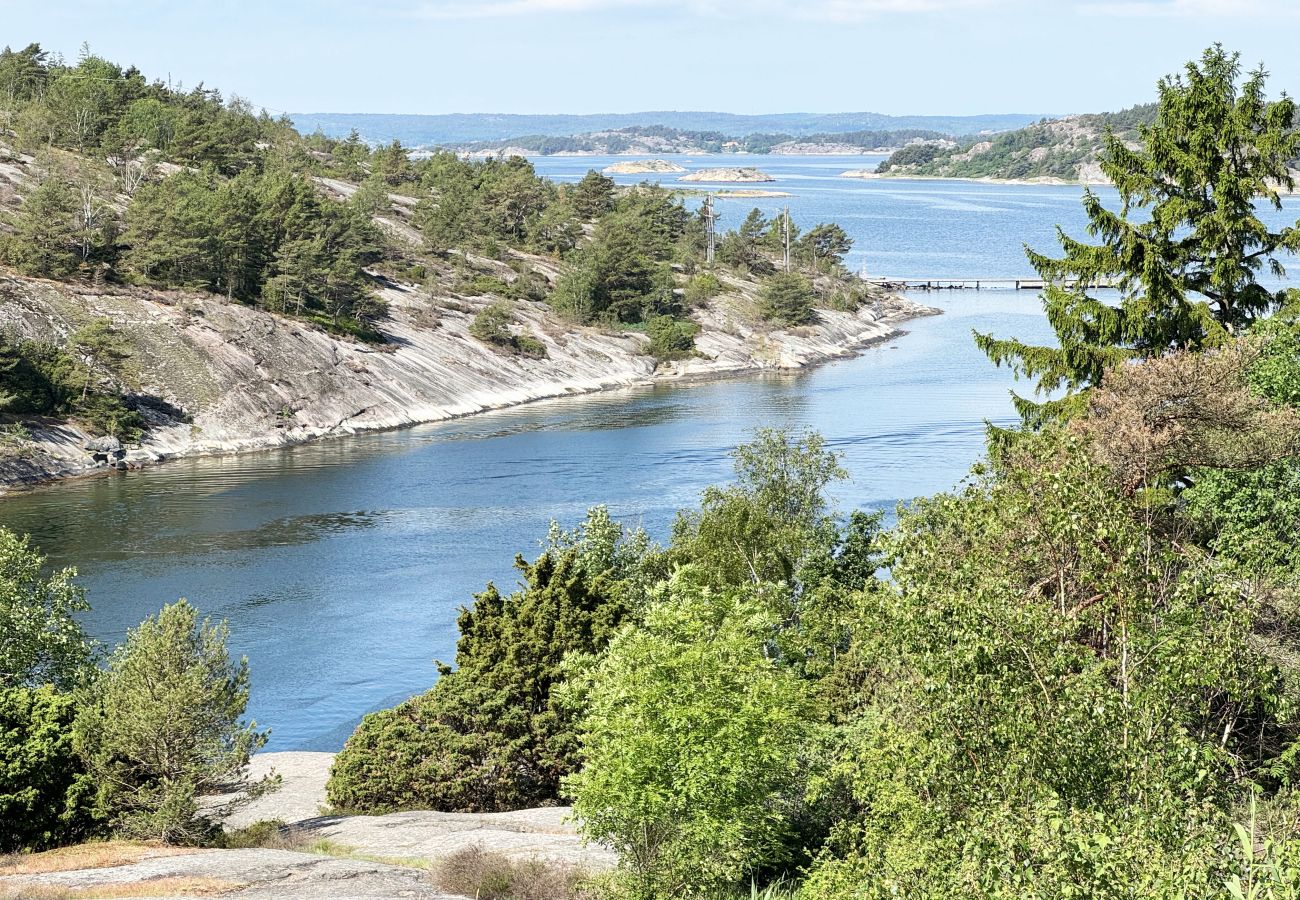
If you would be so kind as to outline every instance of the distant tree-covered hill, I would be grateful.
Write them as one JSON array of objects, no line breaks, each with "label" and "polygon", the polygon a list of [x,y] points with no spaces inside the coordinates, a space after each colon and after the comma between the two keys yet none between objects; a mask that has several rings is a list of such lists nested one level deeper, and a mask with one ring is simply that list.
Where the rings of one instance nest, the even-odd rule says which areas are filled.
[{"label": "distant tree-covered hill", "polygon": [[974,135],[1020,128],[1037,120],[1042,116],[1016,113],[969,116],[892,116],[869,112],[847,113],[791,113],[748,115],[714,112],[651,111],[619,114],[553,115],[471,114],[424,115],[335,113],[301,113],[291,115],[295,125],[303,134],[319,130],[328,136],[342,138],[354,130],[369,143],[386,143],[396,139],[408,146],[456,145],[478,141],[495,141],[527,135],[562,137],[633,127],[662,126],[686,131],[717,132],[734,139],[760,133],[779,133],[799,137],[820,133],[839,133],[864,130],[918,129],[956,135]]},{"label": "distant tree-covered hill", "polygon": [[900,176],[1007,179],[1053,178],[1068,181],[1092,181],[1101,178],[1096,162],[1107,127],[1124,140],[1136,139],[1138,126],[1154,120],[1156,104],[1138,105],[1116,113],[1086,114],[1036,122],[1026,127],[992,136],[966,140],[956,147],[933,143],[916,143],[899,150],[877,168],[879,173]]},{"label": "distant tree-covered hill", "polygon": [[662,126],[634,126],[626,128],[569,136],[534,135],[448,145],[448,149],[471,153],[512,152],[524,151],[541,155],[582,153],[607,155],[638,154],[756,153],[760,154],[860,152],[901,147],[910,143],[925,142],[956,146],[956,142],[946,133],[924,129],[866,130],[838,133],[818,133],[801,136],[785,133],[756,133],[737,138],[717,131],[688,131]]}]

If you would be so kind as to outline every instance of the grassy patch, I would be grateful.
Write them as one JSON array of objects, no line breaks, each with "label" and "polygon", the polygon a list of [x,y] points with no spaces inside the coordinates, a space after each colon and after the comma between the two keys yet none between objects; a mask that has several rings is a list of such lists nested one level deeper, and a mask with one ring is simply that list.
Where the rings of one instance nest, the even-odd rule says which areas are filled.
[{"label": "grassy patch", "polygon": [[0,856],[0,876],[21,875],[35,875],[75,870],[105,868],[132,864],[148,856],[176,855],[194,852],[193,848],[169,847],[133,842],[115,841],[85,843],[38,853],[25,853]]},{"label": "grassy patch", "polygon": [[132,883],[99,885],[91,887],[68,888],[48,885],[24,885],[20,887],[0,887],[0,900],[89,900],[93,898],[119,898],[193,896],[219,896],[244,888],[245,884],[221,879],[201,877],[167,877]]}]

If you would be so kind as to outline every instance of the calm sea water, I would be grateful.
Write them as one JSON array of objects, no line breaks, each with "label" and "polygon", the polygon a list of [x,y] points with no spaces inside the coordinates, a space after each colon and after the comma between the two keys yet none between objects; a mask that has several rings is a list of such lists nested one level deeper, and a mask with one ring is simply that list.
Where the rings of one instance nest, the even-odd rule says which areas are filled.
[{"label": "calm sea water", "polygon": [[[1033,293],[1005,290],[924,295],[946,315],[912,322],[899,340],[811,372],[642,388],[550,401],[439,425],[228,458],[174,462],[151,470],[58,485],[0,500],[0,524],[28,533],[57,564],[77,565],[94,607],[85,622],[108,643],[161,605],[182,595],[231,626],[231,648],[249,657],[253,675],[252,716],[272,730],[271,749],[337,749],[364,712],[392,704],[429,686],[437,675],[432,661],[454,655],[456,611],[488,580],[512,586],[514,554],[534,551],[551,518],[576,523],[590,505],[605,503],[617,517],[664,537],[675,510],[693,503],[702,487],[729,477],[729,451],[759,425],[818,429],[841,454],[852,479],[836,491],[840,506],[892,509],[899,500],[952,488],[981,453],[984,421],[1010,422],[1009,375],[987,363],[970,342],[972,328],[1043,341],[1050,336]],[[764,187],[791,192],[790,199],[719,201],[724,227],[734,226],[756,202],[771,212],[788,202],[798,224],[839,221],[857,241],[853,265],[891,276],[1012,277],[1029,275],[1020,245],[1050,246],[1057,222],[1081,235],[1080,188],[1000,186],[953,182],[863,182],[837,178],[839,172],[868,164],[863,157],[753,159],[780,180]],[[539,159],[538,168],[557,179],[575,179],[610,159]],[[706,157],[686,161],[690,167],[721,164]]]}]

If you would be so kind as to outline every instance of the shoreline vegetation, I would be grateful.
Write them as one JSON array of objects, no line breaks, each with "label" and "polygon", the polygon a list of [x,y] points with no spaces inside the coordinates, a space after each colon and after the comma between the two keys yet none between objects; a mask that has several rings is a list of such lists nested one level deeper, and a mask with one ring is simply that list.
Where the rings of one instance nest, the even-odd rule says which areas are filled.
[{"label": "shoreline vegetation", "polygon": [[[446,151],[417,157],[399,143],[371,148],[354,133],[342,141],[297,133],[290,124],[204,87],[184,92],[89,53],[68,64],[33,45],[0,57],[0,373],[0,485],[35,483],[99,471],[126,470],[174,458],[286,446],[327,436],[432,422],[534,400],[676,378],[802,368],[895,334],[897,322],[934,312],[864,283],[844,267],[853,241],[834,223],[794,225],[790,269],[783,272],[782,228],[755,210],[732,230],[716,234],[717,263],[706,266],[706,224],[672,190],[647,182],[625,187],[593,169],[579,183],[553,183],[520,157],[469,160]],[[771,180],[755,169],[703,173],[738,182]]]}]

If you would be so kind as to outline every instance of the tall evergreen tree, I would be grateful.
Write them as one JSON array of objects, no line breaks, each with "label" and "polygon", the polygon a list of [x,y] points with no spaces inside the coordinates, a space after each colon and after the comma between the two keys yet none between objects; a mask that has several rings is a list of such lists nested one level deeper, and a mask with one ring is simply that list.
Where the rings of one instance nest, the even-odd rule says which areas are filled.
[{"label": "tall evergreen tree", "polygon": [[[1016,406],[1027,423],[1036,425],[1069,414],[1080,405],[1080,390],[1099,383],[1106,368],[1130,358],[1159,356],[1176,349],[1198,349],[1219,344],[1283,303],[1287,292],[1270,290],[1256,280],[1262,270],[1282,275],[1281,255],[1300,249],[1300,229],[1293,225],[1273,231],[1257,214],[1257,202],[1281,209],[1280,193],[1295,186],[1287,165],[1300,154],[1300,134],[1295,131],[1295,103],[1287,95],[1270,102],[1264,94],[1266,71],[1255,69],[1242,83],[1238,56],[1216,45],[1186,67],[1185,74],[1160,80],[1158,110],[1154,123],[1140,128],[1141,147],[1134,149],[1108,133],[1100,167],[1119,192],[1120,211],[1107,210],[1098,194],[1087,190],[1082,201],[1089,220],[1088,233],[1101,241],[1092,245],[1057,232],[1064,256],[1055,258],[1027,249],[1029,260],[1045,281],[1044,306],[1060,347],[1043,347],[976,333],[976,343],[997,365],[1008,364],[1018,375],[1033,379],[1040,395],[1065,389],[1065,396],[1039,403],[1016,395]],[[1113,283],[1121,293],[1120,303],[1111,303],[1089,292],[1097,283]]]}]

